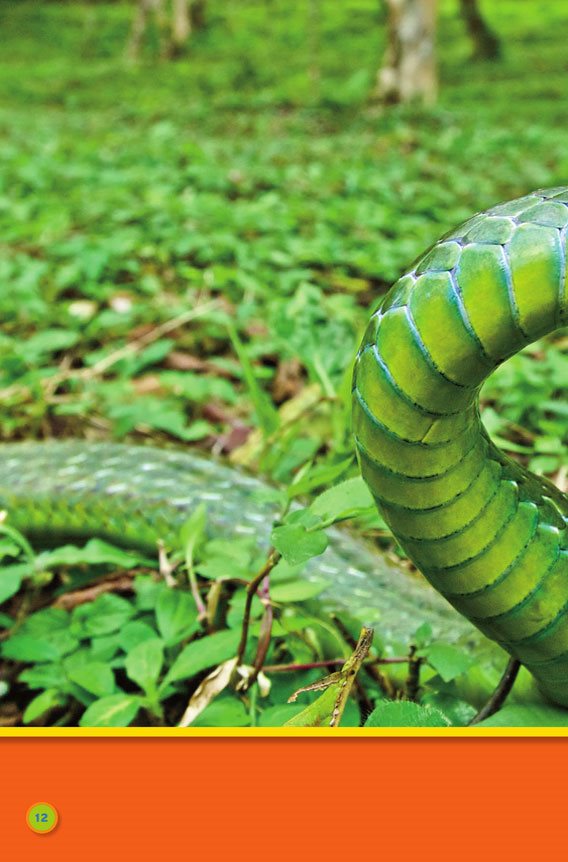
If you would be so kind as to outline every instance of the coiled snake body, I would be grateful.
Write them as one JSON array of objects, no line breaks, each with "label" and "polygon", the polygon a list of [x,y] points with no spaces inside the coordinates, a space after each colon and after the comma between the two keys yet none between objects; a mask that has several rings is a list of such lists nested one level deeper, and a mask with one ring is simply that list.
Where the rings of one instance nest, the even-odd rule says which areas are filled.
[{"label": "coiled snake body", "polygon": [[543,190],[486,211],[445,236],[393,287],[370,322],[356,364],[354,379],[354,428],[363,475],[392,531],[421,571],[455,608],[530,670],[544,693],[558,703],[568,706],[568,498],[544,478],[537,477],[503,455],[490,440],[479,418],[478,397],[481,384],[497,365],[529,343],[561,326],[567,319],[566,227],[568,223],[568,188]]},{"label": "coiled snake body", "polygon": [[[567,498],[556,487],[507,458],[491,443],[480,422],[477,401],[481,383],[500,362],[534,340],[566,322],[566,227],[568,223],[568,189],[551,189],[491,209],[444,237],[393,287],[372,319],[357,359],[354,377],[354,430],[363,474],[394,534],[428,580],[457,610],[529,668],[547,696],[568,706],[568,601]],[[0,466],[0,508],[8,510],[11,523],[39,543],[97,536],[154,552],[158,538],[171,539],[196,503],[207,502],[214,529],[257,533],[266,544],[274,507],[258,482],[193,455],[141,447],[66,442],[3,445]],[[405,639],[425,619],[444,637],[472,637],[473,628],[433,592],[386,563],[348,535],[335,530],[328,551],[310,567],[333,581],[328,600],[371,617],[368,609],[376,606],[382,629]]]}]

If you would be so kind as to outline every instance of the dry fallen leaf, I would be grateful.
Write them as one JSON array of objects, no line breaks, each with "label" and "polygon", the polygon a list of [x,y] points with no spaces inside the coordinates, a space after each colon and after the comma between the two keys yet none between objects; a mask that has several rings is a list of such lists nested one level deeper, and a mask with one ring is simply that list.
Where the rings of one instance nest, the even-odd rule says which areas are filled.
[{"label": "dry fallen leaf", "polygon": [[229,683],[237,663],[236,657],[222,663],[203,680],[190,699],[187,707],[177,727],[188,727],[195,719],[211,702],[214,698],[224,690]]}]

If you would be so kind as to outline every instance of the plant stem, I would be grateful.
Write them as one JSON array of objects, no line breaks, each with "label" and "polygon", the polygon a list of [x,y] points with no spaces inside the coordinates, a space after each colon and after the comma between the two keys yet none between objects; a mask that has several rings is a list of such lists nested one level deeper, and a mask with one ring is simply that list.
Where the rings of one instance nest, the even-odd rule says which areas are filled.
[{"label": "plant stem", "polygon": [[472,726],[477,724],[494,714],[499,710],[505,701],[513,686],[520,668],[520,663],[517,659],[511,658],[508,663],[499,683],[497,687],[487,702],[482,708],[471,720],[468,726]]},{"label": "plant stem", "polygon": [[242,624],[240,641],[238,646],[236,668],[241,666],[246,647],[250,622],[250,618],[252,602],[258,588],[262,582],[270,573],[277,563],[281,558],[281,554],[271,547],[266,561],[259,573],[248,583],[246,590],[246,598]]},{"label": "plant stem", "polygon": [[[295,663],[272,665],[265,665],[263,669],[265,673],[273,672],[291,672],[343,665],[345,662],[345,658],[336,658],[300,664]],[[383,665],[408,663],[409,659],[405,657],[381,658],[372,659],[363,663],[363,667],[368,671],[375,665],[383,664]]]},{"label": "plant stem", "polygon": [[250,688],[256,681],[262,669],[270,645],[274,615],[271,601],[269,588],[270,582],[268,574],[263,580],[258,591],[259,597],[265,608],[260,627],[259,640],[252,674],[247,680],[247,688]]},{"label": "plant stem", "polygon": [[423,659],[416,656],[416,646],[411,644],[409,651],[408,660],[409,666],[405,689],[406,689],[406,699],[410,701],[415,701],[417,697],[420,686],[420,670]]},{"label": "plant stem", "polygon": [[199,592],[199,589],[195,572],[193,565],[187,566],[188,579],[190,590],[198,612],[198,621],[202,623],[207,620],[207,610]]}]

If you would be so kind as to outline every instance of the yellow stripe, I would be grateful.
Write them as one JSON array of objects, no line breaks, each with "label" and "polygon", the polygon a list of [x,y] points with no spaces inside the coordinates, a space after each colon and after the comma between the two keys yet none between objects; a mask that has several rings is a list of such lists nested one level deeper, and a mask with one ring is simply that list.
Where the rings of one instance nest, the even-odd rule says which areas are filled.
[{"label": "yellow stripe", "polygon": [[45,738],[175,738],[180,739],[193,738],[339,738],[449,738],[524,737],[568,737],[568,727],[488,727],[484,728],[468,727],[432,728],[303,728],[296,727],[272,728],[191,728],[185,729],[169,728],[39,728],[0,728],[0,737],[27,739],[40,737]]}]

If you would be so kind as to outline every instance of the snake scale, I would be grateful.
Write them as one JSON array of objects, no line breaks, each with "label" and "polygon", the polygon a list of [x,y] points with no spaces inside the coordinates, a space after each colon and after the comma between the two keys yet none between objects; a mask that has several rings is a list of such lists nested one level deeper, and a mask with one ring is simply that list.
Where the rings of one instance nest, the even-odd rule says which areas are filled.
[{"label": "snake scale", "polygon": [[395,284],[371,320],[358,356],[354,376],[354,429],[362,471],[381,512],[404,549],[433,586],[466,618],[530,670],[546,697],[568,707],[568,498],[547,480],[534,475],[503,455],[490,440],[481,422],[478,407],[480,386],[495,367],[525,346],[560,327],[567,319],[566,233],[568,222],[568,187],[540,191],[482,212],[441,239]]},{"label": "snake scale", "polygon": [[[491,443],[479,419],[479,387],[494,368],[517,350],[566,323],[566,232],[568,224],[568,187],[540,191],[481,213],[441,239],[393,287],[370,322],[356,361],[353,384],[355,438],[362,471],[382,514],[405,550],[439,593],[451,604],[341,530],[332,531],[329,550],[308,566],[307,576],[315,572],[331,581],[326,601],[380,621],[382,630],[404,639],[426,619],[441,637],[469,639],[478,648],[480,639],[464,617],[529,668],[543,691],[553,701],[568,706],[568,499],[556,487],[507,458]],[[213,531],[254,533],[266,545],[275,508],[265,485],[252,478],[192,454],[153,448],[74,442],[5,444],[0,451],[0,507],[8,511],[11,523],[39,545],[95,536],[154,553],[158,539],[172,540],[194,506],[206,502]]]}]

